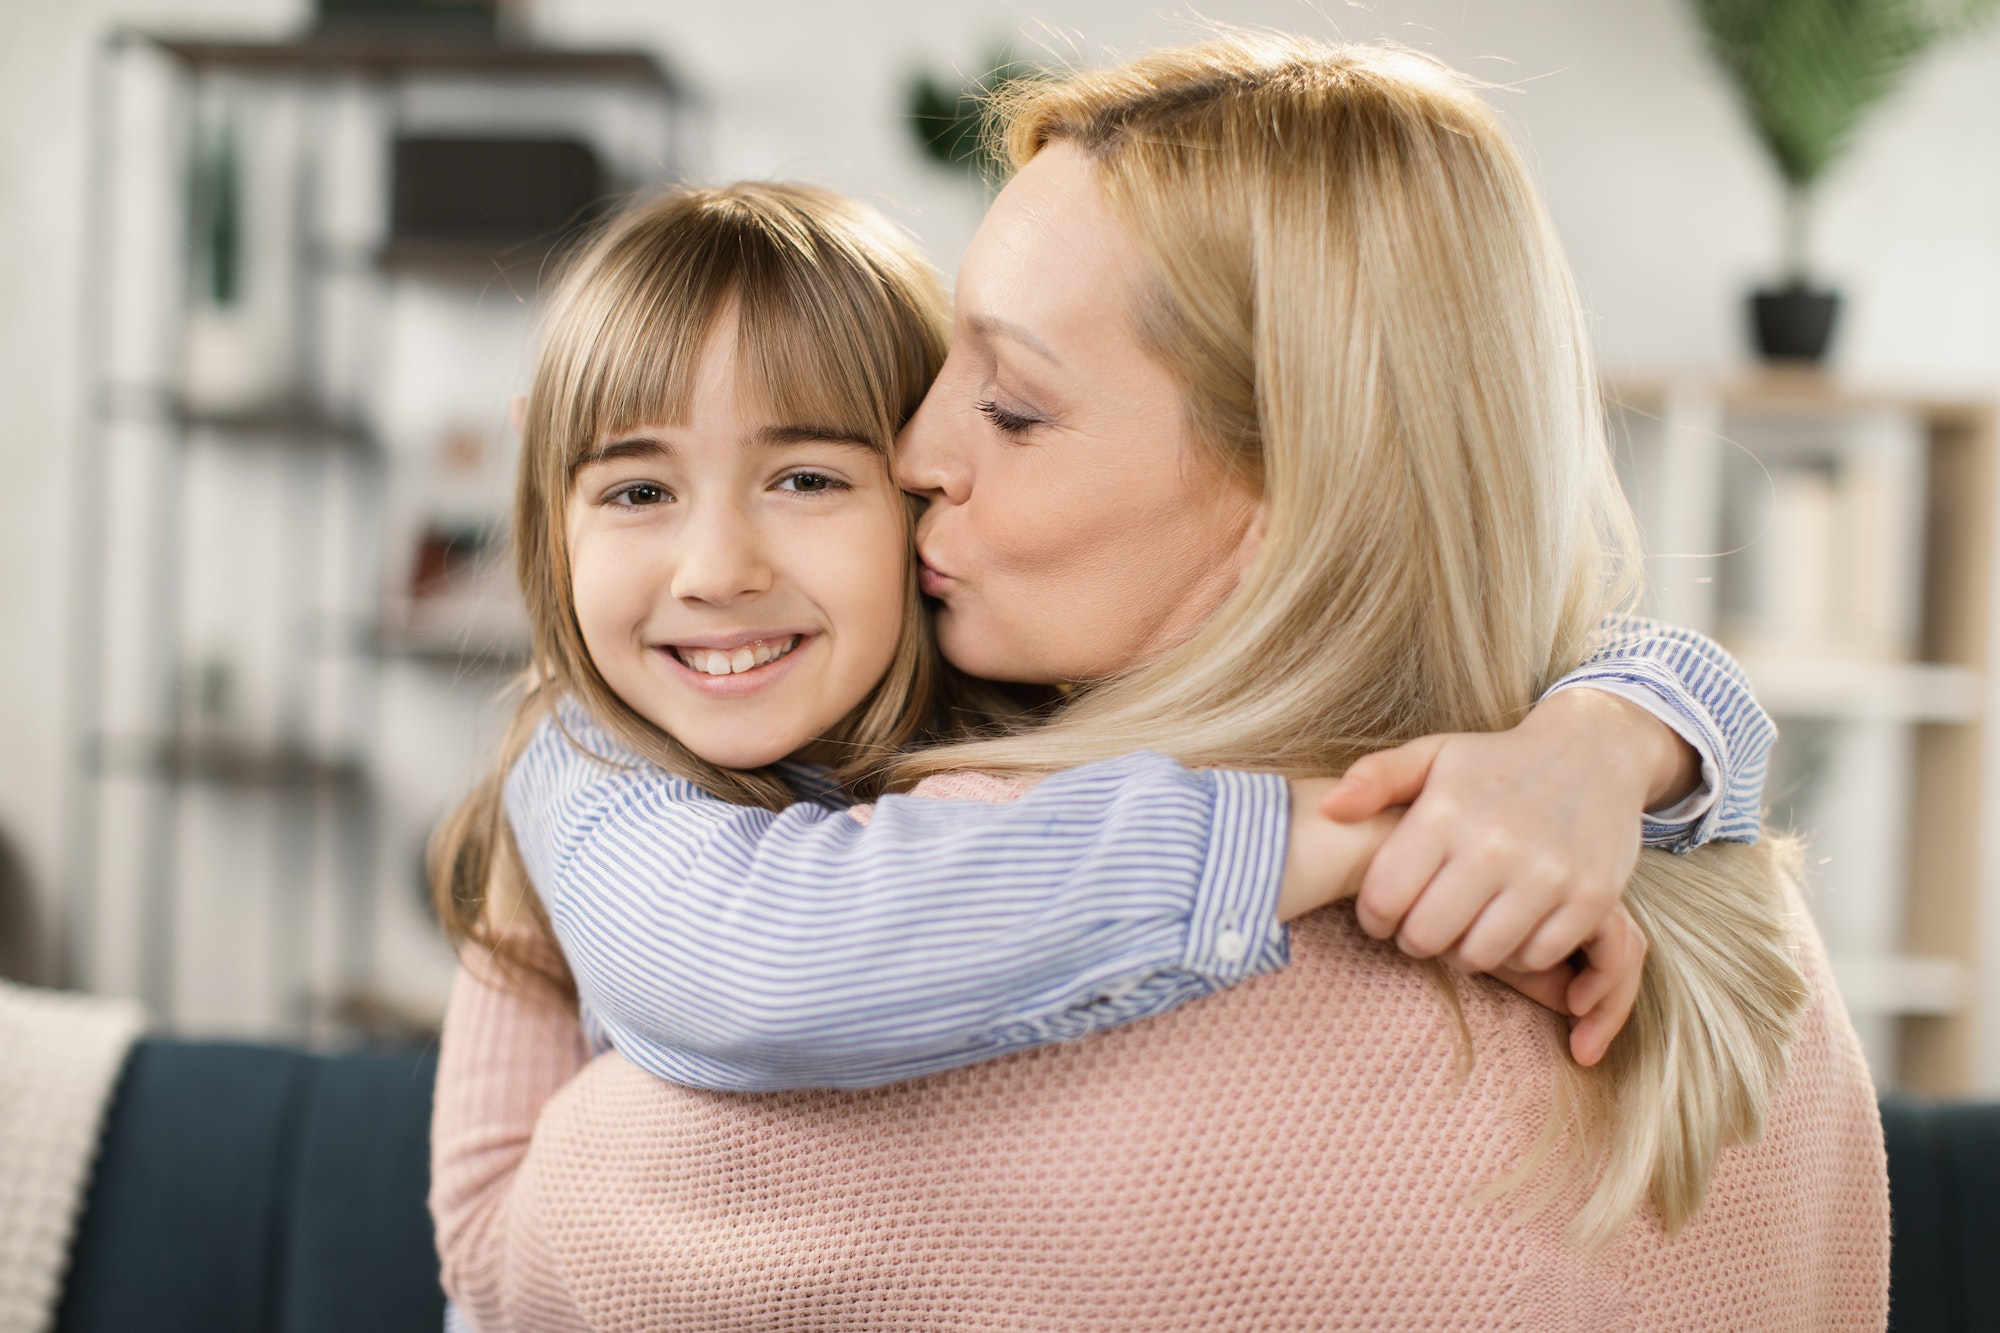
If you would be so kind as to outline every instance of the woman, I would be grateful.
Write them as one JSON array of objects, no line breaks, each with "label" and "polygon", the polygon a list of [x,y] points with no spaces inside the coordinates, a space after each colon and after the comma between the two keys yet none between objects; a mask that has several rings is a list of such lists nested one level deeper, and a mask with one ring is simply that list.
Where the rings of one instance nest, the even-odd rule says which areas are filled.
[{"label": "woman", "polygon": [[[1632,1030],[1590,1076],[1563,1060],[1554,1016],[1487,982],[1442,979],[1325,912],[1297,930],[1291,969],[1134,1028],[870,1093],[725,1097],[664,1086],[605,1056],[543,1105],[581,1060],[573,1022],[553,1008],[495,990],[454,1011],[440,1082],[440,1129],[472,1099],[505,1112],[440,1143],[441,1243],[482,1327],[1880,1327],[1886,1302],[1886,1191],[1871,1089],[1818,947],[1766,846],[1646,858],[1626,901],[1656,945]],[[1023,92],[1009,111],[1008,143],[1017,171],[960,271],[958,340],[902,451],[903,482],[933,500],[919,537],[946,651],[975,673],[1103,681],[1043,729],[921,757],[910,773],[1040,773],[1148,745],[1187,763],[1337,772],[1361,753],[1429,732],[1502,728],[1574,662],[1626,588],[1631,531],[1605,454],[1584,325],[1553,238],[1517,160],[1476,98],[1415,57],[1276,39],[1228,39]],[[1172,478],[1134,473],[1127,443],[1168,440]],[[1389,896],[1428,881],[1430,866],[1391,862]],[[1134,500],[1205,496],[1202,521]]]}]

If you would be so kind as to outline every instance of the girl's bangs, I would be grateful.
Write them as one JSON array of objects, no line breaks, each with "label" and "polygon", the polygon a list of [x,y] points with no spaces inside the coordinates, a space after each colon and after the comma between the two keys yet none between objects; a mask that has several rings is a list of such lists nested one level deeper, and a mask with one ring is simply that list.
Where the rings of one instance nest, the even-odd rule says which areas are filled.
[{"label": "girl's bangs", "polygon": [[619,238],[602,258],[603,291],[618,293],[591,310],[588,299],[570,315],[588,321],[576,343],[580,355],[567,378],[575,393],[568,464],[572,469],[605,437],[648,424],[679,424],[689,420],[699,359],[718,320],[735,310],[738,387],[746,409],[761,409],[778,422],[810,426],[887,451],[896,430],[928,383],[929,368],[905,349],[921,343],[919,324],[883,286],[880,276],[858,268],[838,246],[736,208],[709,215],[702,235],[668,247],[638,232]]},{"label": "girl's bangs", "polygon": [[840,437],[865,443],[886,454],[899,422],[885,416],[881,369],[859,354],[869,343],[885,341],[849,303],[827,300],[825,291],[797,291],[794,284],[776,287],[749,282],[737,293],[739,393],[751,396],[744,407],[759,406],[774,420],[787,424],[813,426]]},{"label": "girl's bangs", "polygon": [[598,302],[582,301],[569,317],[584,325],[574,342],[575,358],[564,377],[573,400],[564,416],[572,425],[567,462],[571,471],[605,438],[646,425],[683,423],[689,417],[700,355],[712,328],[730,303],[735,278],[718,247],[687,248],[678,253],[660,253],[657,247],[629,246],[639,252],[619,255],[620,245],[604,258],[605,281],[593,286],[618,295]]}]

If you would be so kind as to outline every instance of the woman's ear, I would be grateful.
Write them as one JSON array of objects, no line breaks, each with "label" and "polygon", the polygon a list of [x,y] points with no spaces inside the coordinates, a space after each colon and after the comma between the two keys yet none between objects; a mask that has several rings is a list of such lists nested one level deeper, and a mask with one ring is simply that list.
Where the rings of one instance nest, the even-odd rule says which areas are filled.
[{"label": "woman's ear", "polygon": [[524,430],[525,416],[528,401],[526,395],[516,394],[509,399],[508,418],[511,429],[517,438],[521,436]]},{"label": "woman's ear", "polygon": [[1269,500],[1260,499],[1254,505],[1236,552],[1236,574],[1239,579],[1248,571],[1260,552],[1267,533],[1269,514]]}]

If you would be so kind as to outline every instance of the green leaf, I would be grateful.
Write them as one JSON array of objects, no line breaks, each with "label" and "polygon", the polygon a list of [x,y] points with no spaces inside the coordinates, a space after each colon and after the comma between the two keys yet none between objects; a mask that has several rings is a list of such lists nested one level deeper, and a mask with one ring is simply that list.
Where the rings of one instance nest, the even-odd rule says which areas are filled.
[{"label": "green leaf", "polygon": [[1707,34],[1709,50],[1728,75],[1759,138],[1787,183],[1800,192],[1813,186],[1847,150],[1866,113],[1898,87],[1914,61],[1936,42],[1972,27],[1989,16],[2000,0],[1691,0]]},{"label": "green leaf", "polygon": [[906,106],[908,122],[925,154],[939,165],[983,179],[997,164],[985,136],[986,107],[992,96],[1005,85],[1017,79],[1037,76],[1037,69],[1017,61],[1002,47],[995,50],[985,73],[972,80],[949,86],[925,71],[914,72],[907,81]]}]

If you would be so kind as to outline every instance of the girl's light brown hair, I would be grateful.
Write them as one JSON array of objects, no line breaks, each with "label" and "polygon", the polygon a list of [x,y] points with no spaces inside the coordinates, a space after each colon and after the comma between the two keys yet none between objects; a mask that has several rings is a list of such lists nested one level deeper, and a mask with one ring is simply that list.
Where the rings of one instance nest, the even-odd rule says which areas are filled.
[{"label": "girl's light brown hair", "polygon": [[[1475,90],[1437,62],[1403,50],[1235,34],[1113,67],[1012,85],[996,103],[997,138],[1016,169],[1056,142],[1086,153],[1101,192],[1149,262],[1151,281],[1128,316],[1184,388],[1193,450],[1259,493],[1268,517],[1259,553],[1229,598],[1187,642],[1075,697],[1050,724],[1001,739],[922,751],[901,763],[899,783],[953,768],[1045,772],[1152,747],[1189,765],[1336,774],[1363,754],[1433,732],[1508,728],[1597,643],[1608,615],[1630,604],[1638,567],[1634,526],[1611,464],[1587,323],[1555,233],[1519,156]],[[1563,1052],[1549,1131],[1510,1186],[1563,1146],[1568,1179],[1587,1188],[1577,1231],[1602,1242],[1650,1195],[1670,1233],[1698,1211],[1722,1147],[1758,1134],[1808,991],[1790,953],[1792,897],[1772,839],[1753,847],[1713,844],[1686,858],[1645,852],[1625,899],[1652,945],[1632,1021],[1596,1070],[1577,1069]]]},{"label": "girl's light brown hair", "polygon": [[[575,611],[565,533],[572,478],[583,459],[609,436],[638,427],[686,420],[699,353],[719,319],[734,317],[740,380],[778,419],[813,423],[875,446],[885,457],[943,362],[950,311],[941,282],[911,240],[870,209],[833,193],[795,184],[749,183],[673,192],[618,216],[570,263],[549,307],[542,351],[523,418],[513,529],[517,574],[533,631],[533,661],[498,763],[432,838],[430,869],[435,907],[453,944],[486,950],[516,976],[537,979],[570,997],[574,987],[534,893],[511,894],[516,919],[496,922],[487,895],[497,875],[518,886],[522,873],[502,807],[506,773],[556,697],[571,696],[633,751],[732,803],[779,809],[799,799],[777,771],[724,769],[704,761],[637,713],[608,687],[585,648]],[[940,676],[912,564],[906,576],[904,621],[895,658],[884,680],[816,748],[843,782],[866,790],[886,758],[916,738],[933,718]]]}]

